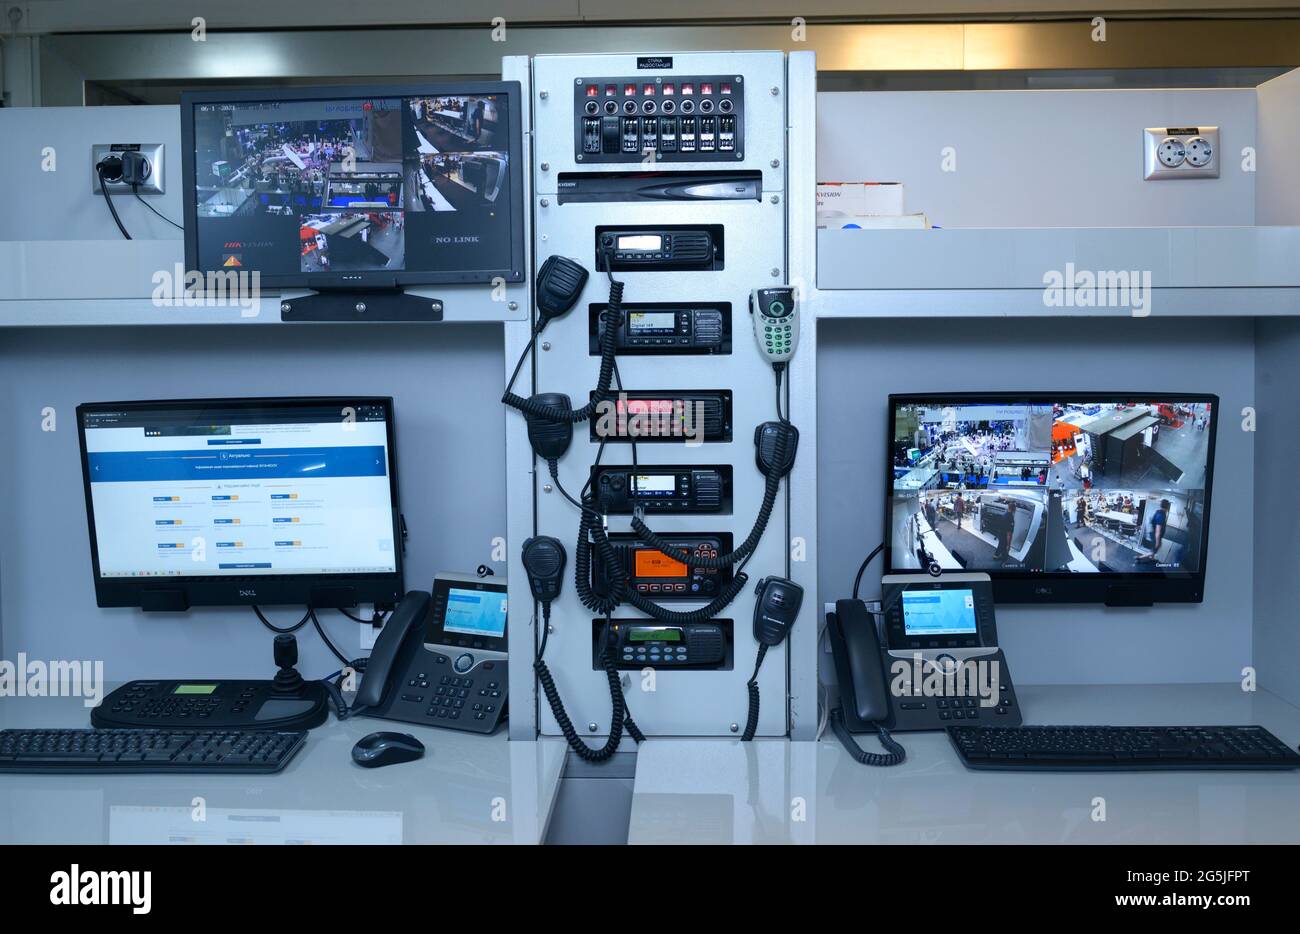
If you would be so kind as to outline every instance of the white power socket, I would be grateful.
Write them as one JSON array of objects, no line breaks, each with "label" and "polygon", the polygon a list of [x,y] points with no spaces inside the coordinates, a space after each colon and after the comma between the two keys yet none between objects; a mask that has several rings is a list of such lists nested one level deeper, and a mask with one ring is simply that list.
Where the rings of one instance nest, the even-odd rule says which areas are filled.
[{"label": "white power socket", "polygon": [[[118,144],[93,144],[91,162],[92,184],[92,194],[102,194],[101,181],[96,167],[103,158],[127,150],[139,152],[148,160],[150,168],[150,176],[137,187],[140,194],[164,194],[165,167],[164,162],[164,144],[116,143]],[[110,193],[115,194],[123,193],[130,194],[132,190],[131,186],[111,179],[107,181]]]},{"label": "white power socket", "polygon": [[1212,126],[1187,127],[1144,128],[1144,179],[1219,177],[1219,128]]}]

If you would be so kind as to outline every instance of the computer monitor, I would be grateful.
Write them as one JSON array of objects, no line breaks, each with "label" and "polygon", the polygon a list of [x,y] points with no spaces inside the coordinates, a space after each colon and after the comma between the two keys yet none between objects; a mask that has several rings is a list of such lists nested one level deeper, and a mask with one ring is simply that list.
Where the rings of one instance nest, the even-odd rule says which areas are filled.
[{"label": "computer monitor", "polygon": [[1218,397],[1213,395],[1057,392],[1041,393],[890,395],[885,564],[887,572],[964,570],[988,572],[996,599],[1005,602],[1095,602],[1145,604],[1158,601],[1200,602],[1203,598]]},{"label": "computer monitor", "polygon": [[262,286],[324,288],[396,288],[408,285],[524,280],[521,93],[518,82],[463,82],[408,85],[207,91],[181,95],[186,268],[199,273],[257,271]]},{"label": "computer monitor", "polygon": [[393,404],[386,396],[148,401],[82,404],[77,412],[97,605],[179,611],[195,605],[298,604],[316,606],[395,605],[403,593],[402,542],[394,452]]}]

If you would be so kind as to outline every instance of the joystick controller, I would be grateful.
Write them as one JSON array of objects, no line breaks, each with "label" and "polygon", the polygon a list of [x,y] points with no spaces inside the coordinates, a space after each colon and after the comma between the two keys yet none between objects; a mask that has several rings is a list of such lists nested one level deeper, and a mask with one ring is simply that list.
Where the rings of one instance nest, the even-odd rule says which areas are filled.
[{"label": "joystick controller", "polygon": [[298,660],[298,650],[295,636],[291,634],[280,634],[275,637],[273,649],[274,657],[278,670],[273,680],[273,692],[277,694],[297,694],[300,690],[304,680],[295,667]]}]

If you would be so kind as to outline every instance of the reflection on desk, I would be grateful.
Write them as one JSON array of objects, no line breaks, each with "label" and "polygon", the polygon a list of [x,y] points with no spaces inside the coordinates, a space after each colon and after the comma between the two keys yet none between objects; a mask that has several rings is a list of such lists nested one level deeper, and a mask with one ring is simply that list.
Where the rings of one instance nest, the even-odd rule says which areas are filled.
[{"label": "reflection on desk", "polygon": [[[359,718],[342,722],[332,720],[310,733],[305,747],[283,772],[270,775],[0,775],[0,843],[538,843],[544,836],[564,760],[564,741],[508,742],[505,730],[489,737],[404,725],[428,747],[424,759],[379,770],[365,770],[351,763],[350,749],[360,737],[383,727],[380,720]],[[87,727],[89,718],[80,698],[9,698],[0,707],[0,728]]]},{"label": "reflection on desk", "polygon": [[[833,737],[820,742],[684,740],[649,740],[639,750],[629,840],[638,843],[1300,843],[1300,772],[1139,772],[1119,773],[969,772],[961,765],[944,733],[910,733],[897,736],[909,752],[906,763],[892,768],[867,768],[850,759]],[[1028,723],[1199,724],[1261,724],[1294,748],[1300,740],[1300,709],[1267,692],[1243,693],[1237,685],[1018,686]]]}]

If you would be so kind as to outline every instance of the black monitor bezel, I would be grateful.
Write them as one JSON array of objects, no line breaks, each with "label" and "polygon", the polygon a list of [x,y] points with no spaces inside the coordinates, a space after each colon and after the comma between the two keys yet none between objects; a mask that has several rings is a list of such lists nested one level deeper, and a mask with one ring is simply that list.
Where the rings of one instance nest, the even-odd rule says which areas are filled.
[{"label": "black monitor bezel", "polygon": [[182,92],[180,107],[185,269],[203,274],[215,270],[199,267],[197,201],[194,195],[196,184],[196,164],[194,110],[198,104],[249,103],[285,101],[393,98],[500,94],[507,98],[510,157],[508,167],[510,190],[510,269],[438,272],[428,270],[391,272],[381,270],[341,273],[258,274],[262,286],[277,288],[307,288],[321,291],[335,289],[395,289],[410,286],[490,283],[494,281],[521,282],[525,280],[525,259],[522,90],[519,81],[463,81],[413,84],[316,86],[299,88],[261,88]]},{"label": "black monitor bezel", "polygon": [[893,469],[892,457],[897,409],[901,405],[929,404],[941,406],[964,403],[1049,404],[1064,402],[1127,402],[1142,401],[1211,403],[1204,495],[1204,516],[1200,558],[1196,572],[1163,570],[1141,573],[1119,572],[1076,573],[968,568],[964,573],[987,573],[992,580],[994,599],[1000,603],[1098,603],[1141,606],[1159,602],[1180,603],[1203,603],[1208,552],[1214,465],[1220,402],[1218,395],[1210,393],[1082,391],[1022,392],[957,392],[889,394],[887,401],[885,468],[883,574],[917,573],[917,569],[893,567]]},{"label": "black monitor bezel", "polygon": [[[196,606],[299,605],[317,607],[349,607],[364,603],[387,607],[396,605],[405,590],[393,399],[386,396],[246,397],[83,403],[76,410],[90,554],[98,607],[137,607],[181,610]],[[89,413],[137,410],[213,408],[248,410],[322,406],[341,409],[347,406],[381,406],[385,409],[395,571],[359,574],[214,575],[143,578],[105,578],[101,576],[86,440],[85,415]]]}]

